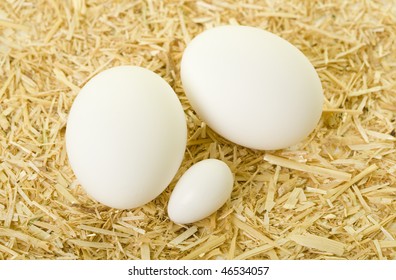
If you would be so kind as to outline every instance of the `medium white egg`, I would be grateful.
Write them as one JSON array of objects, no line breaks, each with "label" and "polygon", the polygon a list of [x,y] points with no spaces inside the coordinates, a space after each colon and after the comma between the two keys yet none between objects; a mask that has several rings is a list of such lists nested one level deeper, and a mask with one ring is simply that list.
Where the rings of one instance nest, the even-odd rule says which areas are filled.
[{"label": "medium white egg", "polygon": [[131,66],[118,66],[102,72],[94,77],[83,87],[72,105],[68,119],[66,133],[66,144],[67,152],[71,166],[78,180],[89,195],[98,201],[108,206],[121,209],[138,207],[150,201],[159,195],[168,185],[176,173],[182,161],[186,145],[187,132],[185,116],[178,97],[169,85],[158,75],[144,68]]},{"label": "medium white egg", "polygon": [[211,128],[224,137],[240,145],[255,149],[268,150],[284,148],[297,143],[305,138],[316,126],[322,113],[323,93],[320,80],[313,66],[303,53],[287,41],[276,35],[258,28],[243,26],[222,26],[205,31],[193,39],[184,51],[181,64],[181,79],[186,94],[193,108],[198,114]]},{"label": "medium white egg", "polygon": [[177,183],[171,195],[168,205],[168,214],[171,220],[179,224],[183,224],[192,223],[205,218],[219,209],[229,198],[231,194],[233,186],[233,174],[227,165],[222,161],[214,159],[208,159],[196,163],[185,172]]}]

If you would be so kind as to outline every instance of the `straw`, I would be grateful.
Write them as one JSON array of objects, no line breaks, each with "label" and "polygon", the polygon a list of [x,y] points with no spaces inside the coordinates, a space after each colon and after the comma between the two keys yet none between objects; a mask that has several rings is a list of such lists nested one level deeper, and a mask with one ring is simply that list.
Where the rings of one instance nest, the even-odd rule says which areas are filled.
[{"label": "straw", "polygon": [[[0,1],[0,259],[364,259],[396,259],[396,137],[396,21],[393,1],[332,0],[328,1],[256,1],[246,0],[164,1],[47,0],[25,1]],[[322,82],[325,99],[322,116],[315,130],[298,144],[278,151],[256,151],[233,144],[216,134],[195,112],[185,96],[180,79],[180,61],[187,43],[204,30],[226,24],[255,26],[277,34],[299,48],[313,64]],[[188,143],[183,163],[171,184],[157,199],[141,207],[121,211],[104,206],[90,198],[78,182],[69,165],[64,140],[68,114],[75,97],[88,80],[101,71],[117,65],[135,65],[145,67],[157,73],[171,85],[182,103],[188,126]],[[194,163],[205,158],[217,158],[226,162],[236,176],[231,198],[214,215],[190,225],[176,225],[169,220],[166,210],[170,195],[178,179]]]}]

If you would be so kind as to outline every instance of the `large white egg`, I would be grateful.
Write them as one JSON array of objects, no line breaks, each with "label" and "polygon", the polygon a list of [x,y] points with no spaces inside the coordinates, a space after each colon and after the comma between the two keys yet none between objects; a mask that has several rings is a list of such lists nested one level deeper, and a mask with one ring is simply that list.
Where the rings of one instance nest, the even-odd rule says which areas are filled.
[{"label": "large white egg", "polygon": [[243,26],[222,26],[205,31],[193,39],[184,51],[181,64],[181,78],[185,92],[192,106],[198,114],[211,128],[224,137],[238,144],[251,148],[263,150],[270,150],[284,148],[297,143],[305,138],[316,127],[322,112],[323,94],[320,80],[313,66],[303,53],[287,41],[276,35],[258,28]]},{"label": "large white egg", "polygon": [[121,209],[138,207],[150,201],[159,195],[170,183],[177,171],[182,161],[186,145],[187,131],[184,113],[177,96],[170,86],[158,75],[144,68],[131,66],[119,66],[102,72],[91,79],[82,89],[74,101],[69,114],[66,132],[66,147],[71,166],[78,180],[89,195],[98,201],[108,206]]},{"label": "large white egg", "polygon": [[168,205],[168,214],[171,220],[176,223],[183,224],[192,223],[202,219],[210,215],[219,209],[229,198],[231,194],[233,186],[233,174],[227,165],[222,161],[214,159],[208,159],[196,163],[185,172],[177,183],[171,195]]}]

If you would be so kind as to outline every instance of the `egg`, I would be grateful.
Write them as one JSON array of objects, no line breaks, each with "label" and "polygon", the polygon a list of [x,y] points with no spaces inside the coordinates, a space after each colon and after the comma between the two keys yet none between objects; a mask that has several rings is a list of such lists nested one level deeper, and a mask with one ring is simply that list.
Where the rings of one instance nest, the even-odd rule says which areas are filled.
[{"label": "egg", "polygon": [[289,42],[274,34],[258,28],[245,26],[222,26],[205,31],[194,38],[188,45],[183,54],[181,64],[181,78],[184,89],[190,103],[201,119],[220,135],[233,142],[246,147],[261,150],[274,150],[288,147],[301,141],[311,133],[316,126],[321,116],[323,100],[323,91],[319,77],[313,66],[304,54]]},{"label": "egg", "polygon": [[222,161],[215,159],[207,159],[199,162],[190,167],[182,176],[177,183],[171,195],[168,205],[168,215],[173,222],[180,224],[186,224],[195,222],[205,218],[219,209],[229,198],[231,194],[233,186],[233,175],[229,167]]},{"label": "egg", "polygon": [[120,66],[103,71],[89,80],[76,97],[69,113],[66,131],[66,148],[70,164],[80,184],[91,197],[107,206],[120,209],[134,208],[145,204],[157,197],[170,183],[181,164],[186,146],[187,130],[184,112],[177,96],[170,86],[158,75],[144,68],[132,66]]}]

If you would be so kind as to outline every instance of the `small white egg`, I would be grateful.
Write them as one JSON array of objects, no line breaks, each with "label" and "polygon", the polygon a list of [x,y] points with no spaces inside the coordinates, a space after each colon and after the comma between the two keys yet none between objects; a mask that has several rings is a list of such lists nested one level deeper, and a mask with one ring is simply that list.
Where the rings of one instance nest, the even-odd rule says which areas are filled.
[{"label": "small white egg", "polygon": [[82,89],[74,101],[68,117],[66,133],[66,147],[71,166],[78,180],[89,195],[98,201],[108,206],[121,209],[138,207],[150,201],[159,195],[170,183],[177,171],[182,161],[186,145],[187,131],[185,116],[178,97],[169,85],[159,76],[145,68],[130,66],[119,66],[102,72],[91,79]]},{"label": "small white egg", "polygon": [[284,148],[297,143],[305,138],[316,126],[322,113],[323,94],[320,80],[313,66],[301,51],[287,41],[276,35],[258,28],[243,26],[222,26],[205,31],[193,39],[184,51],[181,63],[181,79],[186,94],[193,108],[198,114],[211,128],[224,137],[240,145],[261,150],[271,150]]},{"label": "small white egg", "polygon": [[179,224],[186,224],[195,222],[205,218],[219,209],[230,197],[233,187],[233,174],[227,165],[222,161],[214,159],[208,159],[199,162],[190,167],[182,176],[176,185],[171,195],[168,205],[168,214],[171,220]]}]

